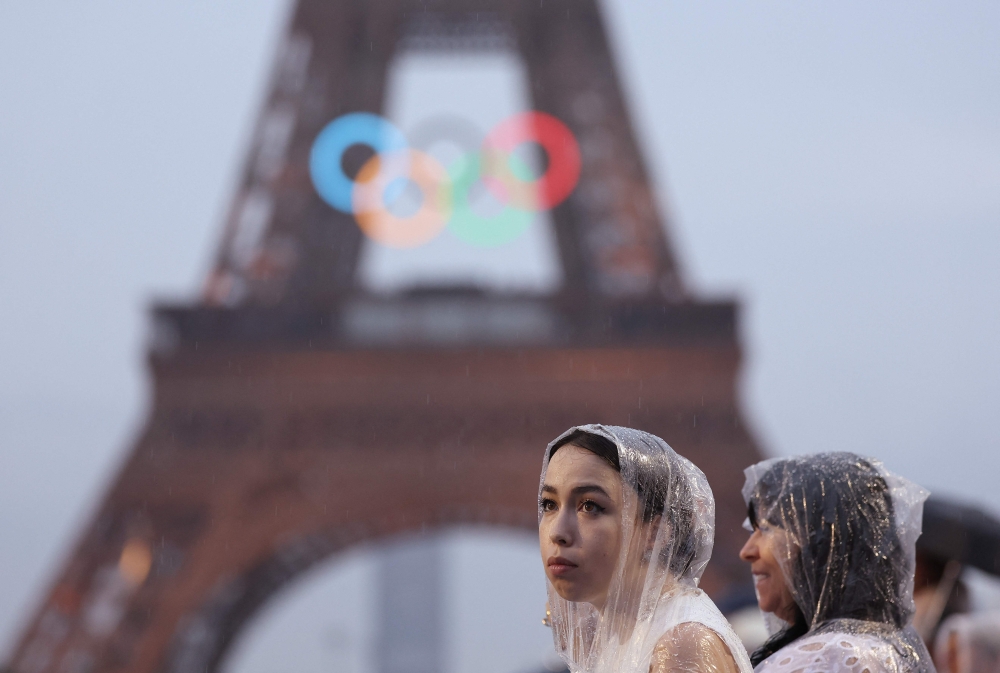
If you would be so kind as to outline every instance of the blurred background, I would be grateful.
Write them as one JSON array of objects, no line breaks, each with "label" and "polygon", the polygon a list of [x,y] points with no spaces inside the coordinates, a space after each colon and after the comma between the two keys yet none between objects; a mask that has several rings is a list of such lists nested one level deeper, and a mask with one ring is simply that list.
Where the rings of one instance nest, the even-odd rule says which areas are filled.
[{"label": "blurred background", "polygon": [[[939,495],[992,512],[1000,511],[1000,424],[1000,351],[1000,9],[996,3],[683,3],[648,0],[605,0],[604,17],[640,146],[686,280],[700,297],[737,296],[742,304],[740,335],[745,355],[740,393],[750,426],[771,456],[845,449],[872,456]],[[10,0],[0,4],[0,618],[0,645],[8,653],[125,457],[149,411],[147,308],[153,298],[197,298],[210,268],[292,6],[285,0],[146,2]],[[554,665],[549,632],[542,625],[544,581],[531,535],[462,527],[440,534],[446,671],[512,673]],[[229,673],[338,670],[374,672],[378,551],[363,545],[323,562],[269,602],[237,640],[224,666]],[[522,69],[510,58],[483,55],[445,64],[431,57],[413,57],[391,71],[387,116],[406,127],[443,100],[489,125],[526,105]],[[503,289],[542,291],[558,282],[552,243],[538,228],[517,243],[457,258],[446,240],[414,259],[374,245],[365,250],[358,272],[370,289],[386,290],[443,278],[481,281]],[[974,608],[1000,607],[999,594],[988,574],[964,572]]]}]

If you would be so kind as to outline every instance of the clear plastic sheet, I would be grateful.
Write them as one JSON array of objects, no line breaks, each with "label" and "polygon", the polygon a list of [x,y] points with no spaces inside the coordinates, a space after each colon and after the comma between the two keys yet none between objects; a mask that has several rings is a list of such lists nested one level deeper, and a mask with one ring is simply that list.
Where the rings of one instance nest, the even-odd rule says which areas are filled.
[{"label": "clear plastic sheet", "polygon": [[[619,474],[603,469],[618,489],[615,502],[602,514],[613,532],[607,545],[609,580],[596,600],[567,600],[548,578],[549,614],[556,649],[573,673],[643,673],[652,672],[751,673],[750,662],[740,641],[712,601],[697,587],[714,545],[714,498],[703,472],[675,452],[662,439],[634,429],[589,424],[568,430],[546,448],[539,491],[539,517],[543,564],[555,554],[583,565],[573,570],[587,571],[585,544],[560,528],[559,518],[566,515],[569,524],[592,515],[570,493],[571,483],[560,481],[574,455],[587,457],[584,448],[567,440],[585,432],[612,442]],[[555,467],[549,476],[550,460]]]},{"label": "clear plastic sheet", "polygon": [[[922,505],[928,494],[923,488],[885,470],[879,462],[849,452],[771,459],[747,468],[743,494],[748,505],[748,528],[760,537],[751,540],[755,550],[766,548],[777,564],[794,603],[785,613],[786,621],[769,616],[769,624],[777,627],[770,640],[753,655],[758,673],[852,672],[851,673],[934,673],[934,666],[921,639],[911,625],[914,609],[912,596],[915,563],[915,544],[921,529]],[[790,623],[788,610],[796,611]]]}]

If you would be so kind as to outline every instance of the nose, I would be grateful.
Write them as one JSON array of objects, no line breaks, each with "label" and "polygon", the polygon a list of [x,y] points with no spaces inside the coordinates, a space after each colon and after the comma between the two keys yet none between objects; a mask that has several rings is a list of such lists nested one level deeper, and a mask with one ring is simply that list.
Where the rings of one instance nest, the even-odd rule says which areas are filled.
[{"label": "nose", "polygon": [[744,562],[752,563],[759,558],[758,541],[759,531],[755,530],[750,536],[740,551],[739,556]]},{"label": "nose", "polygon": [[572,546],[576,532],[575,527],[576,519],[571,508],[561,508],[552,521],[549,533],[550,541],[559,546]]}]

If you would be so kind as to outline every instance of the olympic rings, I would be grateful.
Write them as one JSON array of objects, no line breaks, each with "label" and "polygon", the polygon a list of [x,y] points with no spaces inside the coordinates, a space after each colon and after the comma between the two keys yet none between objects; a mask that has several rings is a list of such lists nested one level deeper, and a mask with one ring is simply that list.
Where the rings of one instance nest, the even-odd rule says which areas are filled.
[{"label": "olympic rings", "polygon": [[[428,154],[410,148],[404,134],[390,122],[372,113],[352,113],[339,117],[327,125],[316,138],[310,154],[310,174],[318,195],[336,210],[354,215],[360,229],[372,240],[394,247],[412,247],[424,244],[439,234],[446,226],[459,238],[476,246],[494,246],[513,240],[529,226],[539,211],[554,208],[571,194],[579,179],[581,168],[580,148],[569,127],[553,116],[539,112],[526,112],[506,119],[488,134],[479,152],[468,153],[446,168]],[[538,144],[547,154],[547,167],[541,176],[530,178],[527,164],[518,158],[514,151],[530,141]],[[352,181],[345,173],[341,164],[345,150],[356,144],[369,145],[375,152]],[[421,192],[421,204],[408,218],[390,211],[410,182]],[[482,215],[472,207],[473,191],[480,183],[502,206],[498,213]]]}]

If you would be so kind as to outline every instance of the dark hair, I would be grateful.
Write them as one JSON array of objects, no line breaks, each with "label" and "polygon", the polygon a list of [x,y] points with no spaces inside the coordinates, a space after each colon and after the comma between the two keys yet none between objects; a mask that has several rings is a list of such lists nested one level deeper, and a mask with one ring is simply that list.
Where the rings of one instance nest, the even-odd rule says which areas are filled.
[{"label": "dark hair", "polygon": [[748,516],[755,529],[761,521],[785,530],[796,545],[786,571],[797,606],[796,619],[791,626],[776,634],[750,656],[754,666],[818,625],[834,619],[850,619],[882,623],[902,629],[907,618],[905,593],[909,567],[897,532],[889,488],[877,469],[864,459],[849,453],[832,453],[778,461],[758,480],[748,504]]},{"label": "dark hair", "polygon": [[[662,558],[669,562],[671,568],[679,577],[687,570],[694,558],[696,551],[693,539],[694,499],[689,485],[680,470],[673,469],[669,461],[636,460],[636,482],[634,486],[640,502],[642,521],[649,522],[658,516],[666,515],[672,527],[671,541],[662,550]],[[557,441],[549,451],[549,461],[562,446],[572,445],[591,452],[604,460],[616,471],[622,473],[618,445],[602,435],[577,429]],[[668,493],[670,497],[670,508],[666,508]]]},{"label": "dark hair", "polygon": [[618,449],[615,443],[603,436],[577,429],[563,437],[553,445],[549,452],[549,460],[562,446],[571,445],[590,451],[607,462],[615,471],[620,472],[620,465]]}]

